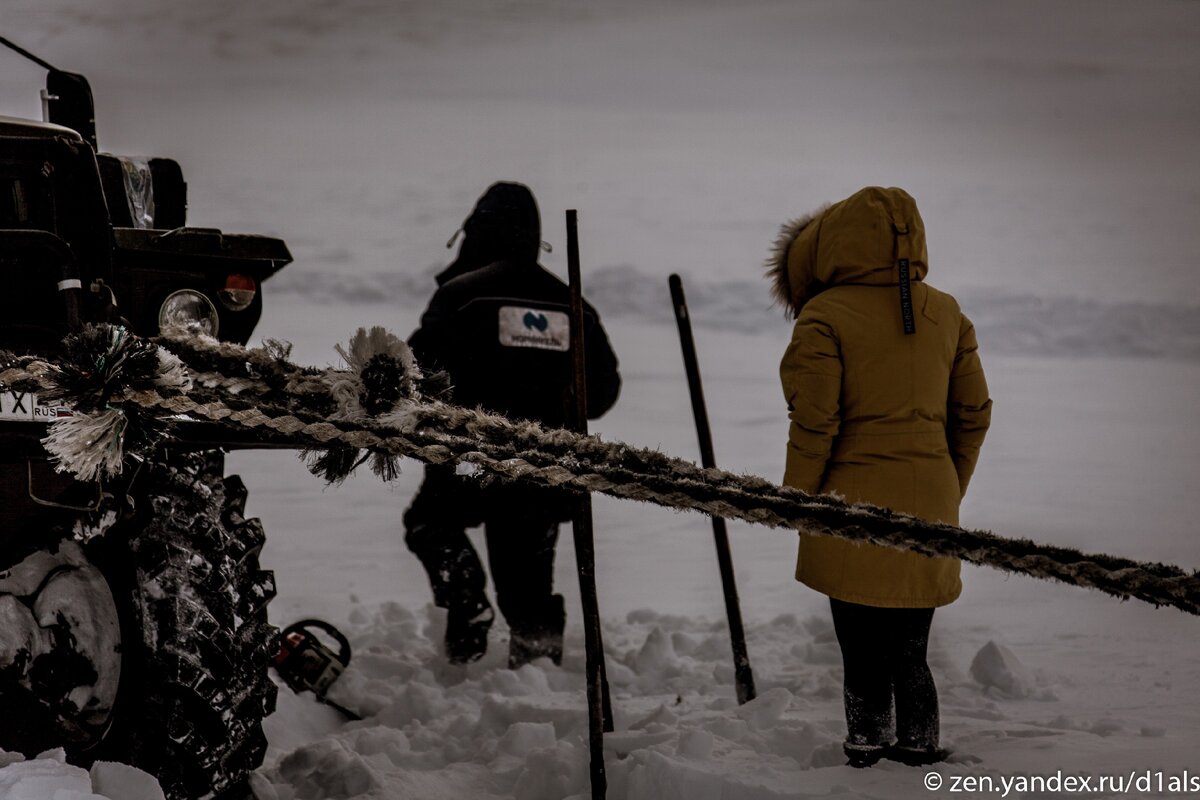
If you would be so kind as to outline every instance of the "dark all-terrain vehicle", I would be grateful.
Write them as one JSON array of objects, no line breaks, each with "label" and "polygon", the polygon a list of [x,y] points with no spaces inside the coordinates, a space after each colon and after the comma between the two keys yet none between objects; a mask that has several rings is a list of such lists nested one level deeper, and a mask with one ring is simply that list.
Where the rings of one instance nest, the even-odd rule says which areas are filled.
[{"label": "dark all-terrain vehicle", "polygon": [[[50,422],[71,409],[39,401],[35,395],[0,389],[0,749],[31,755],[62,746],[72,763],[86,765],[99,759],[131,763],[156,775],[170,798],[238,796],[266,749],[261,721],[274,707],[276,689],[266,670],[277,649],[277,633],[267,622],[266,605],[274,593],[273,575],[260,569],[261,525],[243,517],[246,490],[238,477],[224,477],[221,452],[172,444],[126,472],[120,481],[82,483],[54,470],[40,442]],[[60,71],[30,55],[49,70],[44,103],[46,122],[0,117],[0,352],[55,355],[65,335],[97,322],[119,324],[140,335],[153,336],[168,322],[238,343],[246,343],[262,312],[261,283],[292,259],[282,240],[185,227],[186,187],[178,163],[168,159],[136,159],[97,153],[90,87],[82,76]]]}]

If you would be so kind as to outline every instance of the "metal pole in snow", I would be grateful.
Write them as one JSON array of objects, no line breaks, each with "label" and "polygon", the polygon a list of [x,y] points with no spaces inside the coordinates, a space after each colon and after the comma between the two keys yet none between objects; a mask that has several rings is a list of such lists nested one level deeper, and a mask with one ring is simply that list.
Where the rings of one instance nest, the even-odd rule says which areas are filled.
[{"label": "metal pole in snow", "polygon": [[[747,649],[725,520],[720,517],[712,516],[712,524],[732,644],[735,672],[736,693],[740,705],[755,699],[756,692]],[[702,467],[712,468],[716,466],[710,426],[708,419],[692,330],[681,279],[677,273],[668,278],[681,344],[701,454]]]},{"label": "metal pole in snow", "polygon": [[[592,800],[601,800],[606,797],[607,783],[604,761],[603,732],[613,730],[611,704],[605,672],[604,655],[595,578],[594,545],[591,495],[585,491],[578,500],[573,521],[573,530],[585,633],[585,668],[589,717],[590,772]],[[573,430],[580,433],[587,433],[587,408],[584,333],[584,313],[580,272],[577,223],[577,210],[566,210],[570,299],[570,341],[574,380]]]}]

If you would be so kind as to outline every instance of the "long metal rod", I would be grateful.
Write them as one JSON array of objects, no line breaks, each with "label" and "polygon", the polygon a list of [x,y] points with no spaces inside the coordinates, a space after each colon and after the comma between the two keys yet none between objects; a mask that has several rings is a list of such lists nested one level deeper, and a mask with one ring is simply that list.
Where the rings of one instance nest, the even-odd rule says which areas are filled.
[{"label": "long metal rod", "polygon": [[[612,715],[605,670],[603,645],[595,577],[594,543],[591,496],[585,491],[578,500],[573,521],[573,530],[585,633],[585,669],[589,718],[590,771],[592,800],[601,800],[606,797],[607,783],[604,761],[603,733],[612,730]],[[574,404],[571,423],[574,430],[580,433],[587,433],[587,408],[583,303],[579,259],[577,210],[566,210],[570,302],[570,340],[574,379]]]},{"label": "long metal rod", "polygon": [[[731,638],[735,673],[736,693],[740,705],[755,699],[756,693],[752,671],[749,659],[725,520],[713,515],[712,522],[718,562]],[[668,279],[679,333],[703,467],[713,469],[716,465],[713,444],[689,314],[680,276],[673,273]]]},{"label": "long metal rod", "polygon": [[50,71],[58,72],[59,70],[48,62],[16,44],[4,37],[0,37],[0,45],[7,47],[38,65]]}]

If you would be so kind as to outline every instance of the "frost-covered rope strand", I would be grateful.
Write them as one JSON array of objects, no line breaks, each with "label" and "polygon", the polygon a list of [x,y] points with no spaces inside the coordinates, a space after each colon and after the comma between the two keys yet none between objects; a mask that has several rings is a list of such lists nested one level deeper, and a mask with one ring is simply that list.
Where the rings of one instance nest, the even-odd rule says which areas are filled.
[{"label": "frost-covered rope strand", "polygon": [[[949,556],[1011,572],[1095,588],[1108,593],[1200,614],[1200,577],[1166,565],[1136,562],[1105,555],[1085,555],[1067,548],[1052,547],[929,522],[869,506],[850,505],[828,496],[814,496],[758,478],[705,469],[662,453],[511,420],[493,414],[436,403],[408,403],[400,411],[377,418],[332,421],[302,409],[306,402],[318,399],[320,378],[312,377],[305,393],[284,398],[300,408],[292,410],[268,401],[260,408],[252,407],[245,396],[228,397],[229,385],[193,388],[191,395],[164,396],[150,389],[126,394],[125,400],[144,408],[190,415],[223,424],[270,432],[295,444],[314,447],[339,445],[416,458],[429,463],[470,463],[499,476],[551,486],[602,493],[776,527],[783,527],[898,548],[933,556]],[[32,386],[41,384],[53,366],[28,360],[22,367],[0,372],[0,384]],[[271,366],[290,383],[301,371],[275,359]],[[240,389],[260,393],[251,375]],[[221,347],[237,359],[240,352],[227,344]]]},{"label": "frost-covered rope strand", "polygon": [[[1108,593],[1200,613],[1200,578],[1163,565],[1144,564],[1108,556],[1086,556],[1071,549],[1042,546],[1023,540],[1007,540],[990,533],[936,524],[881,509],[820,500],[793,489],[772,486],[765,496],[757,479],[748,481],[718,470],[699,470],[699,477],[660,471],[650,473],[631,470],[618,463],[584,465],[538,449],[519,451],[508,445],[422,428],[403,434],[389,432],[385,426],[364,426],[360,423],[307,422],[292,415],[273,417],[254,409],[233,412],[217,402],[198,404],[186,397],[163,398],[147,391],[130,398],[142,405],[229,421],[248,427],[261,427],[318,444],[339,443],[354,447],[382,450],[432,463],[469,463],[500,476],[551,486],[585,490],[776,527],[784,527],[919,552],[926,555],[957,557],[974,564],[1095,588]],[[664,467],[693,467],[686,462],[662,456]],[[562,442],[561,432],[555,431],[555,444]]]},{"label": "frost-covered rope strand", "polygon": [[[713,474],[704,477],[706,470],[689,462],[674,460],[657,451],[635,448],[619,443],[606,443],[593,436],[582,438],[565,430],[545,429],[531,421],[516,421],[477,409],[470,409],[434,401],[421,405],[420,424],[437,425],[448,431],[460,431],[469,437],[508,442],[523,449],[534,447],[558,454],[584,459],[618,460],[634,468],[651,469],[671,460],[671,470],[699,479],[713,480]],[[328,400],[330,377],[340,372],[328,369],[317,375],[260,350],[246,348],[205,338],[166,336],[157,341],[171,348],[181,347],[177,355],[186,360],[189,355],[202,354],[224,358],[227,365],[236,368],[246,364],[269,368],[274,375],[283,377],[293,390],[291,408],[322,395]],[[206,373],[197,378],[203,385],[240,391],[250,391],[259,396],[270,395],[274,390],[266,381],[249,378],[231,378],[222,383],[215,382],[221,373]],[[774,483],[752,476],[731,476],[753,490],[766,491],[776,488]],[[811,498],[812,503],[840,505],[836,499],[818,495]],[[295,396],[296,382],[303,382],[303,389]],[[719,471],[716,475],[730,475]]]}]

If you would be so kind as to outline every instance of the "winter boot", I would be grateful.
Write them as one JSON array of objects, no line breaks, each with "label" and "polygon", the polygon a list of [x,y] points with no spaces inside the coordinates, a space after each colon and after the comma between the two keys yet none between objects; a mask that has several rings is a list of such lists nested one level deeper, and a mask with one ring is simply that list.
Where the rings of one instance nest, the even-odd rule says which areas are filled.
[{"label": "winter boot", "polygon": [[898,743],[886,749],[882,757],[910,766],[928,766],[946,761],[951,754],[950,750],[935,745],[921,746],[913,746]]},{"label": "winter boot", "polygon": [[511,634],[509,649],[509,669],[515,669],[538,658],[547,657],[556,665],[561,665],[563,650],[563,633],[565,625],[565,613],[562,595],[552,595],[536,615],[524,615],[518,620],[509,619]]},{"label": "winter boot", "polygon": [[447,624],[445,638],[445,650],[447,658],[450,663],[462,665],[476,661],[484,655],[487,648],[488,633],[495,616],[492,606],[485,600],[479,603],[452,605],[448,610]]},{"label": "winter boot", "polygon": [[847,765],[856,768],[865,768],[874,766],[888,753],[889,747],[885,745],[862,744],[846,741],[843,745],[843,750],[847,758]]}]

